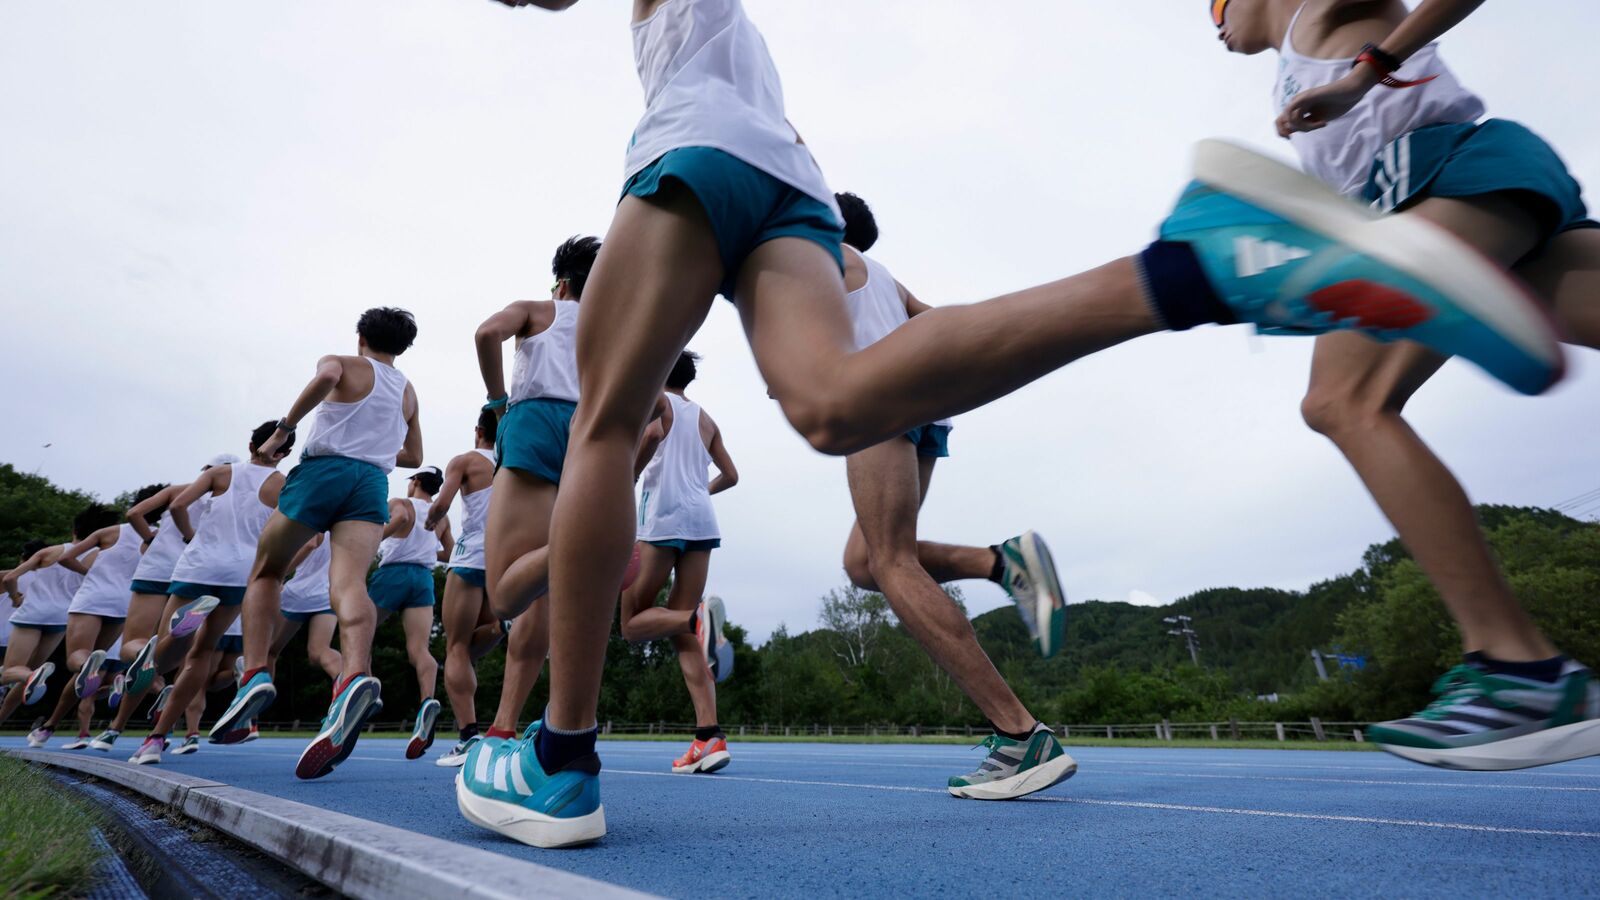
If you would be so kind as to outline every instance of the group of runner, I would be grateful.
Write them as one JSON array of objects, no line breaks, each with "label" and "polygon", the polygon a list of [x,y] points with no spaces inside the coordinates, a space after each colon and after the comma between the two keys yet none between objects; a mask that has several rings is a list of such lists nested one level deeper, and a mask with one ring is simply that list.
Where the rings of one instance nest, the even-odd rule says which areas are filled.
[{"label": "group of runner", "polygon": [[[340,648],[313,651],[334,680],[333,705],[296,771],[317,778],[343,761],[382,700],[370,663],[373,628],[389,612],[400,611],[424,702],[406,755],[419,756],[432,738],[437,666],[428,653],[433,562],[453,556],[445,588],[446,682],[461,739],[439,762],[457,765],[456,801],[469,821],[539,847],[579,845],[604,835],[595,721],[607,640],[619,603],[627,640],[672,639],[698,719],[695,740],[673,769],[713,772],[731,759],[716,711],[715,687],[733,668],[721,601],[703,595],[718,534],[709,498],[739,481],[718,424],[684,394],[696,371],[686,347],[719,293],[735,303],[766,386],[796,430],[818,451],[845,456],[856,517],[843,557],[851,581],[884,594],[901,622],[993,724],[979,769],[948,779],[954,796],[1006,800],[1070,778],[1077,764],[1006,684],[939,583],[988,577],[1009,592],[1043,655],[1064,643],[1064,597],[1047,545],[1032,531],[987,548],[919,541],[917,515],[954,416],[1004,395],[1079,358],[1146,334],[1207,324],[1249,324],[1269,333],[1317,335],[1304,418],[1343,451],[1459,623],[1466,653],[1425,711],[1369,730],[1386,750],[1430,764],[1479,770],[1537,765],[1600,752],[1600,683],[1546,640],[1523,611],[1489,551],[1464,491],[1400,415],[1408,398],[1453,354],[1526,394],[1542,393],[1564,374],[1561,339],[1597,347],[1600,238],[1573,179],[1549,145],[1521,125],[1493,118],[1442,62],[1434,42],[1482,1],[1211,0],[1212,23],[1231,52],[1278,51],[1277,126],[1302,158],[1303,173],[1226,143],[1201,143],[1193,177],[1153,243],[1135,255],[1059,281],[974,304],[928,307],[868,255],[878,235],[871,209],[858,196],[834,193],[785,112],[777,71],[739,0],[633,0],[632,35],[647,107],[628,146],[624,184],[607,239],[573,238],[556,252],[551,300],[514,303],[484,321],[474,341],[487,395],[471,451],[413,477],[406,499],[387,499],[387,472],[423,463],[415,390],[392,365],[416,335],[408,313],[378,308],[361,317],[357,356],[326,356],[286,416],[253,432],[248,462],[217,461],[184,489],[152,488],[122,526],[95,509],[78,518],[76,543],[37,550],[4,580],[15,595],[73,596],[67,658],[83,701],[110,671],[119,713],[162,674],[178,671],[172,696],[133,761],[156,762],[179,717],[220,678],[219,648],[243,609],[243,654],[235,699],[210,733],[220,744],[246,740],[276,694],[271,671],[295,583],[320,566]],[[40,691],[52,642],[28,606],[16,610],[3,678],[24,701]],[[478,731],[473,662],[509,632],[504,688],[492,727]],[[183,536],[166,581],[136,575],[170,529]],[[521,733],[519,714],[547,661],[549,704]],[[102,665],[118,629],[114,585],[128,611],[120,667]],[[310,417],[301,462],[285,477],[275,470]],[[453,555],[445,512],[459,494],[465,514]],[[500,0],[562,10],[576,0]],[[511,380],[504,378],[504,342],[515,342]],[[212,508],[192,526],[190,508],[205,498]]]}]

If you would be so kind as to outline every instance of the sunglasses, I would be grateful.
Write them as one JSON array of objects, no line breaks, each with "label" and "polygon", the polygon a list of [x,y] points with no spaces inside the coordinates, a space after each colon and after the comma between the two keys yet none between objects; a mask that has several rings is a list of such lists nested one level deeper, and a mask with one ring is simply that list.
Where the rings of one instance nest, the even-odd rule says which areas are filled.
[{"label": "sunglasses", "polygon": [[1224,25],[1226,10],[1229,0],[1213,0],[1211,5],[1213,22],[1215,27],[1220,29]]}]

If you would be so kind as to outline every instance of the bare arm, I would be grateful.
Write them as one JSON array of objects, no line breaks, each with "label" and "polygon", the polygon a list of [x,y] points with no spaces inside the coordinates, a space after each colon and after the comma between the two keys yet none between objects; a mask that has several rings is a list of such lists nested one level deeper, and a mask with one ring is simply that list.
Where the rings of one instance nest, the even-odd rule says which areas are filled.
[{"label": "bare arm", "polygon": [[420,423],[420,409],[413,386],[407,383],[404,403],[410,410],[406,417],[407,431],[401,450],[396,457],[396,465],[405,468],[416,468],[422,465],[423,457],[422,433]]},{"label": "bare arm", "polygon": [[169,504],[172,499],[185,486],[181,485],[171,485],[156,494],[136,504],[127,511],[126,519],[146,544],[153,540],[155,531],[146,518],[149,514]]},{"label": "bare arm", "polygon": [[922,302],[900,283],[895,282],[909,318],[913,318],[933,308]]},{"label": "bare arm", "polygon": [[214,489],[215,474],[221,467],[206,470],[193,482],[183,488],[169,503],[169,507],[174,525],[178,527],[185,543],[192,541],[195,534],[193,525],[188,515],[188,508],[194,503]]},{"label": "bare arm", "polygon": [[116,543],[121,527],[113,525],[96,531],[86,538],[74,544],[64,552],[58,563],[69,570],[86,576],[97,556],[89,558],[87,562],[78,558],[92,550],[97,551],[107,549]]},{"label": "bare arm", "polygon": [[14,604],[20,604],[22,597],[18,592],[18,582],[23,574],[55,564],[63,549],[58,545],[42,549],[0,578],[0,588],[12,596]]},{"label": "bare arm", "polygon": [[408,501],[397,498],[391,498],[389,502],[389,520],[382,531],[382,538],[386,539],[408,531],[414,520],[414,508]]},{"label": "bare arm", "polygon": [[709,484],[709,494],[714,495],[733,487],[738,483],[739,478],[737,470],[725,446],[720,429],[707,415],[705,420],[710,423],[712,434],[708,449],[713,464],[718,470],[719,475]]},{"label": "bare arm", "polygon": [[440,563],[448,563],[453,552],[454,541],[450,524],[447,519],[435,529],[435,533],[441,544],[441,548],[438,552],[437,558]]},{"label": "bare arm", "polygon": [[[318,406],[337,386],[342,376],[342,363],[338,355],[327,355],[318,360],[316,373],[296,399],[284,419],[290,427],[296,426]],[[258,449],[264,457],[272,457],[288,438],[288,432],[281,427]]]},{"label": "bare arm", "polygon": [[276,509],[280,493],[287,478],[281,473],[275,472],[263,482],[258,492],[258,497],[263,505],[270,509]]},{"label": "bare arm", "polygon": [[[540,323],[547,327],[554,314],[553,304],[549,302],[518,301],[510,304],[484,321],[475,332],[474,340],[481,373],[484,382],[487,400],[494,401],[507,397],[502,346],[506,341],[519,336],[526,336],[541,330]],[[497,411],[497,415],[504,413],[501,406]]]},{"label": "bare arm", "polygon": [[452,503],[460,489],[471,457],[478,454],[462,454],[452,458],[445,468],[444,477],[440,490],[430,508],[425,524],[430,530],[435,528],[447,515]]},{"label": "bare arm", "polygon": [[657,398],[648,423],[637,451],[633,477],[636,483],[673,424],[674,418],[672,406],[665,393],[660,393]]}]

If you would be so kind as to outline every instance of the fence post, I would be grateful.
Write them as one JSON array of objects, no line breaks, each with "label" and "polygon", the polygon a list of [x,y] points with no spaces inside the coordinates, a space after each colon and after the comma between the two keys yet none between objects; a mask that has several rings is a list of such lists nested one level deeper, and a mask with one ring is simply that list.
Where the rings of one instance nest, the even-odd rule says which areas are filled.
[{"label": "fence post", "polygon": [[612,731],[612,721],[608,719],[605,725],[604,734],[610,735]]},{"label": "fence post", "polygon": [[1322,723],[1319,717],[1309,717],[1316,741],[1325,741],[1326,737]]},{"label": "fence post", "polygon": [[1285,733],[1283,724],[1280,722],[1274,722],[1277,740],[1281,742],[1285,741]]},{"label": "fence post", "polygon": [[[741,737],[745,736],[747,732],[747,726],[743,725],[739,725],[739,733]],[[830,731],[831,734],[831,728]]]},{"label": "fence post", "polygon": [[1215,723],[1210,725],[1210,733],[1211,739],[1215,741],[1219,739],[1218,729]]},{"label": "fence post", "polygon": [[1168,741],[1173,740],[1172,728],[1169,720],[1163,718],[1162,722],[1162,726],[1164,733],[1164,739]]},{"label": "fence post", "polygon": [[1062,727],[1062,738],[1070,738],[1070,726],[1064,724],[1060,727]]},{"label": "fence post", "polygon": [[764,736],[768,735],[768,725],[763,722],[761,734]]},{"label": "fence post", "polygon": [[1106,738],[1111,740],[1114,736],[1113,731],[1113,726],[1107,724],[1106,729]]},{"label": "fence post", "polygon": [[1361,743],[1365,741],[1362,729],[1358,728],[1353,728],[1353,738],[1355,742]]},{"label": "fence post", "polygon": [[300,731],[300,720],[293,720],[291,724],[291,731]]},{"label": "fence post", "polygon": [[1231,718],[1229,722],[1232,740],[1236,741],[1240,740],[1240,732],[1238,720],[1235,718]]}]

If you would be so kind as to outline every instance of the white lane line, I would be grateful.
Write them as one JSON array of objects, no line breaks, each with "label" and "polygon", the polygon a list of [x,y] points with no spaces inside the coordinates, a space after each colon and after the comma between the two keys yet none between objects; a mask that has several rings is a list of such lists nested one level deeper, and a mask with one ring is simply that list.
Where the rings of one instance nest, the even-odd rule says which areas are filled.
[{"label": "white lane line", "polygon": [[[1600,832],[1573,831],[1373,817],[1147,802],[1049,796],[1029,798],[1037,802],[1051,802],[1125,808],[1292,819],[1298,820],[1467,831],[1472,832],[1595,839],[1600,839]],[[745,776],[727,776],[719,773],[708,781],[735,781],[802,786],[820,786],[896,792],[947,794],[945,790],[930,788],[803,780],[758,778]],[[610,774],[676,778],[683,776],[660,772],[610,769]]]}]

